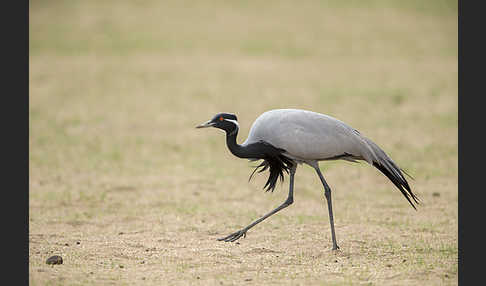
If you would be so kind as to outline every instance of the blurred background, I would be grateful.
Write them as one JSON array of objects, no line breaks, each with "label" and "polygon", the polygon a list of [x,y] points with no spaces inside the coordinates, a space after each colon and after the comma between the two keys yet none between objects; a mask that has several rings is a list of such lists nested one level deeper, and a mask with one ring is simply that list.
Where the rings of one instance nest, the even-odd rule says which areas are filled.
[{"label": "blurred background", "polygon": [[[66,169],[65,159],[89,160],[90,169],[100,167],[109,159],[109,166],[122,169],[139,167],[149,171],[162,164],[187,166],[194,149],[207,149],[209,143],[218,144],[218,155],[223,152],[224,139],[217,135],[197,132],[191,128],[220,111],[237,113],[242,130],[240,140],[244,139],[252,122],[260,113],[273,108],[302,108],[332,115],[350,124],[362,132],[389,148],[402,148],[403,160],[420,152],[441,152],[430,145],[455,148],[457,120],[457,11],[455,1],[312,1],[297,4],[292,1],[146,1],[30,1],[30,142],[32,163],[45,159]],[[139,149],[132,158],[125,150]],[[411,162],[408,168],[420,168]],[[199,157],[191,163],[201,164]],[[445,135],[442,128],[451,128]],[[148,164],[133,164],[142,160]]]},{"label": "blurred background", "polygon": [[[253,121],[264,111],[276,108],[301,108],[327,114],[346,122],[377,143],[404,169],[416,179],[411,184],[427,207],[413,223],[433,232],[450,233],[444,240],[452,256],[457,255],[455,227],[457,223],[457,37],[457,1],[442,0],[428,1],[144,1],[90,1],[29,1],[29,116],[30,232],[35,233],[44,230],[59,231],[69,237],[69,232],[90,233],[83,222],[99,222],[105,229],[152,227],[166,217],[185,218],[184,223],[192,232],[202,216],[211,225],[209,217],[219,212],[232,214],[219,219],[218,231],[227,232],[275,206],[286,198],[286,184],[272,196],[260,192],[267,175],[261,175],[247,184],[252,164],[232,156],[226,148],[223,134],[214,130],[196,130],[194,126],[209,119],[218,112],[236,113],[240,124],[239,143],[243,142]],[[365,164],[330,162],[321,165],[335,193],[337,224],[360,224],[364,210],[368,219],[383,216],[398,208],[398,216],[411,208],[384,176]],[[299,168],[300,200],[307,200],[286,214],[308,214],[295,223],[304,223],[316,212],[327,221],[320,185],[311,168]],[[450,260],[447,269],[457,268],[457,261]]]}]

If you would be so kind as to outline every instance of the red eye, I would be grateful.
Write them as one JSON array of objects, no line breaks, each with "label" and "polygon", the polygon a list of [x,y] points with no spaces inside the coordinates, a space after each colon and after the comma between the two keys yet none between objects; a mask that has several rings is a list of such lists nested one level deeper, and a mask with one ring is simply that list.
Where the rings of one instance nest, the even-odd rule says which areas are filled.
[{"label": "red eye", "polygon": [[221,115],[219,118],[219,121],[223,121],[223,117]]}]

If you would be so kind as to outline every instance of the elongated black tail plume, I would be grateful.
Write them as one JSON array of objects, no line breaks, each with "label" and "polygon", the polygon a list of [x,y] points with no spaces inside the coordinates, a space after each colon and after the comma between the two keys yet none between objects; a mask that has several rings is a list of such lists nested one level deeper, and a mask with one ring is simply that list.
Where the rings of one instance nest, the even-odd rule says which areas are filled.
[{"label": "elongated black tail plume", "polygon": [[273,192],[276,186],[277,181],[280,177],[280,181],[283,182],[284,178],[284,172],[288,174],[290,169],[294,163],[292,160],[283,155],[280,154],[275,156],[269,156],[263,159],[263,162],[259,165],[255,167],[249,178],[249,182],[256,171],[257,172],[260,173],[268,169],[270,173],[266,183],[263,188],[267,191],[271,191]]},{"label": "elongated black tail plume", "polygon": [[412,191],[407,181],[403,175],[400,168],[398,168],[390,159],[386,159],[381,162],[373,162],[373,166],[379,170],[400,190],[403,195],[416,211],[416,207],[412,201],[412,200],[417,204],[419,204],[419,199]]},{"label": "elongated black tail plume", "polygon": [[374,156],[372,165],[382,172],[400,191],[414,209],[416,210],[416,207],[413,202],[419,205],[419,199],[412,191],[408,183],[403,174],[403,173],[407,174],[410,178],[414,179],[404,171],[399,168],[388,156],[379,146],[369,139],[365,137],[362,137],[367,143],[369,147],[373,150]]}]

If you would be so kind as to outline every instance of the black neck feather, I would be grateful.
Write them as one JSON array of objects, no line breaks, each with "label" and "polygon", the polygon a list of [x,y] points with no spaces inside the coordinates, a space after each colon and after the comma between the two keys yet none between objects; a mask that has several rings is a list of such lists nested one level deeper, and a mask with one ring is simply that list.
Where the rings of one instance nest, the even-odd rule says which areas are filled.
[{"label": "black neck feather", "polygon": [[238,129],[234,129],[232,130],[226,130],[226,138],[227,146],[231,153],[237,157],[256,160],[259,159],[263,159],[263,161],[260,165],[256,166],[249,179],[251,179],[256,171],[260,173],[268,169],[270,173],[267,181],[263,188],[267,191],[273,191],[279,178],[283,183],[284,176],[284,172],[288,174],[290,169],[295,163],[293,160],[283,155],[285,150],[276,147],[264,141],[260,141],[245,145],[241,145],[237,144],[236,139],[238,133]]},{"label": "black neck feather", "polygon": [[238,132],[238,130],[231,132],[226,131],[226,141],[228,149],[230,150],[232,154],[240,158],[252,158],[248,151],[244,146],[237,144],[236,139]]}]

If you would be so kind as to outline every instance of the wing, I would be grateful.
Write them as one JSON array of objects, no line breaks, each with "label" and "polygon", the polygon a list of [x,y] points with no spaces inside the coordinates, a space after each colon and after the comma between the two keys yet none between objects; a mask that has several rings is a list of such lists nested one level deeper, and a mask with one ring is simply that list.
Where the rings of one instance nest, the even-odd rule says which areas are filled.
[{"label": "wing", "polygon": [[375,157],[372,149],[368,145],[359,132],[343,122],[330,116],[309,111],[293,109],[281,109],[266,112],[257,118],[251,128],[246,144],[260,140],[266,141],[276,147],[284,149],[288,155],[300,160],[321,160],[342,159],[344,154],[348,154],[358,159],[363,159],[372,164],[373,158]]}]

